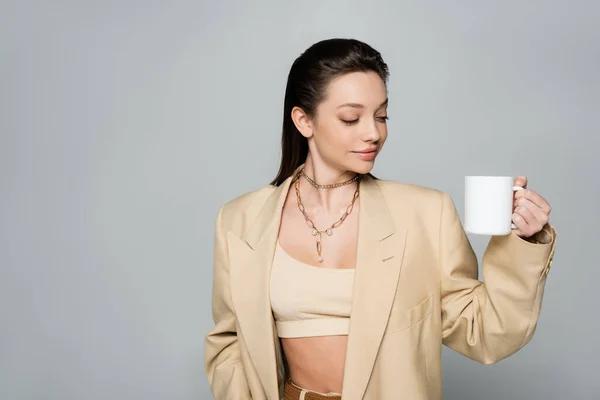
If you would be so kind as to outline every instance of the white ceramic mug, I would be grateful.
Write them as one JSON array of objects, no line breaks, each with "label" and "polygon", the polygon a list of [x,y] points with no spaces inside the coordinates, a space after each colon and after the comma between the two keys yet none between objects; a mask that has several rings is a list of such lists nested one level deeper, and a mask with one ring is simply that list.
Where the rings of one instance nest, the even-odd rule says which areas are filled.
[{"label": "white ceramic mug", "polygon": [[475,234],[490,235],[506,235],[510,233],[512,229],[516,227],[512,222],[513,206],[513,195],[514,191],[524,189],[517,186],[513,186],[514,178],[506,176],[465,176],[465,231]]}]

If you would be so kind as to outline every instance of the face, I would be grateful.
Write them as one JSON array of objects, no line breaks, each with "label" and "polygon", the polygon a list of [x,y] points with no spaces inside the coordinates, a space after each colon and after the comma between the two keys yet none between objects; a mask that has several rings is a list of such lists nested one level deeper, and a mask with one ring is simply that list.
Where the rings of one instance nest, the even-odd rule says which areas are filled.
[{"label": "face", "polygon": [[311,119],[306,116],[299,115],[293,116],[296,125],[304,136],[308,138],[310,154],[314,162],[324,163],[330,168],[361,173],[368,173],[373,167],[376,157],[379,153],[387,137],[387,92],[384,83],[376,72],[356,72],[342,75],[331,81],[327,89],[326,97],[322,103],[318,105],[315,116]]}]

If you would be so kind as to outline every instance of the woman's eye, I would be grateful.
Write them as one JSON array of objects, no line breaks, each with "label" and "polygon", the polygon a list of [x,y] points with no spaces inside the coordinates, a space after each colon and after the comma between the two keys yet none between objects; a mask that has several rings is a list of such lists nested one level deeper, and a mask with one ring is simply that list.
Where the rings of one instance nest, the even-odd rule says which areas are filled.
[{"label": "woman's eye", "polygon": [[384,122],[384,123],[388,120],[389,120],[388,116],[383,116],[381,117],[377,117],[377,118],[380,122]]},{"label": "woman's eye", "polygon": [[348,125],[351,125],[359,121],[357,120],[359,119],[351,120],[347,120],[341,119],[342,122]]}]

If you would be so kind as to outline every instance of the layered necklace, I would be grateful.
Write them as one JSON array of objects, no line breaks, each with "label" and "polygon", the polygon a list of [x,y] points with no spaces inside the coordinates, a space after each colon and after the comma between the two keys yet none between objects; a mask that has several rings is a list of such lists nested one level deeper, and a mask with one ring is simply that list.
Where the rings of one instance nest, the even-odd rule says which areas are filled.
[{"label": "layered necklace", "polygon": [[[311,234],[316,237],[316,249],[319,263],[323,262],[322,251],[322,234],[324,233],[329,236],[333,235],[333,230],[339,227],[353,210],[354,203],[359,196],[360,189],[360,175],[358,174],[348,180],[343,182],[325,185],[318,184],[305,173],[303,168],[295,180],[295,188],[298,207],[304,216],[306,222],[311,229]],[[359,183],[354,194],[351,202],[347,207],[345,211],[339,219],[327,228],[323,230],[318,229],[312,220],[308,215],[302,202],[299,187],[300,176],[304,177],[312,186],[318,189],[328,189],[335,188],[347,185],[357,181]]]}]

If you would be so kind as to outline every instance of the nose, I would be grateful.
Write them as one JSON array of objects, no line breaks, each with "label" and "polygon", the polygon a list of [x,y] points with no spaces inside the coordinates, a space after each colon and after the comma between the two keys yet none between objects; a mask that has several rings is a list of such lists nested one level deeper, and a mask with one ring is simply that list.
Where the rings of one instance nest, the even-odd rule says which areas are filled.
[{"label": "nose", "polygon": [[381,136],[381,135],[377,126],[376,123],[372,123],[367,129],[364,134],[363,137],[363,141],[368,142],[376,142],[380,140]]}]

